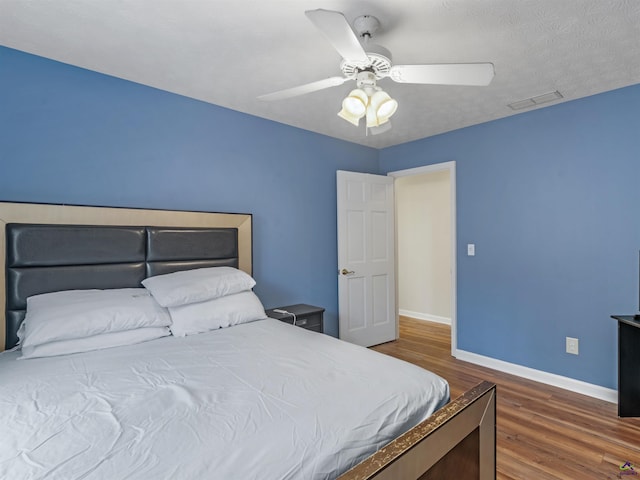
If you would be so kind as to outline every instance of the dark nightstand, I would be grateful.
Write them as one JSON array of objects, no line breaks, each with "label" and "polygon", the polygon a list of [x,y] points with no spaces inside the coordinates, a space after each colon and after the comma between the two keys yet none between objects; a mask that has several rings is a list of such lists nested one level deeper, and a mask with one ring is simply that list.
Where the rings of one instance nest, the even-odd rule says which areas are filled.
[{"label": "dark nightstand", "polygon": [[[321,333],[323,333],[323,313],[325,309],[320,307],[304,304],[296,304],[294,305],[279,307],[275,309],[283,310],[295,315],[295,324],[305,329]],[[269,317],[289,323],[293,325],[294,319],[293,315],[285,314],[274,312],[274,309],[269,309],[265,311]]]},{"label": "dark nightstand", "polygon": [[640,417],[640,375],[638,371],[638,365],[640,361],[640,350],[637,348],[640,341],[640,318],[636,318],[635,315],[616,315],[611,317],[618,321],[618,417]]}]

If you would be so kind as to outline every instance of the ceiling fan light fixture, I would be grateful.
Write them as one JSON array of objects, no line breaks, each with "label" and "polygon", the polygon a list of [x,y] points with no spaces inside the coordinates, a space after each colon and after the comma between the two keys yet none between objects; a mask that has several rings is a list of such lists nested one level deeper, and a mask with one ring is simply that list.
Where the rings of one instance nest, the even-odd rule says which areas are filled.
[{"label": "ceiling fan light fixture", "polygon": [[374,109],[379,120],[379,123],[383,123],[387,120],[396,112],[398,105],[397,101],[391,98],[386,92],[379,90],[372,96],[370,102]]},{"label": "ceiling fan light fixture", "polygon": [[372,135],[376,135],[389,131],[392,127],[392,126],[391,122],[387,120],[382,124],[376,127],[368,127],[367,130],[367,135],[371,134]]},{"label": "ceiling fan light fixture", "polygon": [[381,125],[389,121],[389,118],[380,118],[376,113],[376,109],[370,103],[367,109],[367,128],[379,127]]},{"label": "ceiling fan light fixture", "polygon": [[352,114],[344,108],[342,108],[342,110],[338,112],[338,116],[351,123],[356,126],[359,126],[359,122],[362,117],[362,115],[358,116],[356,116]]},{"label": "ceiling fan light fixture", "polygon": [[343,100],[342,105],[342,109],[337,115],[358,127],[360,118],[366,115],[366,127],[369,129],[385,124],[397,109],[398,105],[397,101],[391,98],[389,94],[385,92],[374,84],[352,90]]},{"label": "ceiling fan light fixture", "polygon": [[350,113],[351,115],[356,116],[360,118],[365,115],[366,109],[369,102],[369,98],[363,90],[359,89],[353,89],[349,94],[343,101],[342,104],[343,109]]},{"label": "ceiling fan light fixture", "polygon": [[396,112],[398,105],[397,101],[393,99],[389,99],[380,105],[377,110],[377,114],[378,118],[382,120],[382,119],[387,120]]},{"label": "ceiling fan light fixture", "polygon": [[340,117],[356,126],[359,126],[359,121],[366,113],[369,102],[369,98],[366,93],[361,89],[354,89],[344,99],[342,103],[342,110],[337,114]]},{"label": "ceiling fan light fixture", "polygon": [[375,127],[379,126],[379,121],[378,117],[374,108],[371,104],[367,107],[366,118],[366,127],[369,128]]}]

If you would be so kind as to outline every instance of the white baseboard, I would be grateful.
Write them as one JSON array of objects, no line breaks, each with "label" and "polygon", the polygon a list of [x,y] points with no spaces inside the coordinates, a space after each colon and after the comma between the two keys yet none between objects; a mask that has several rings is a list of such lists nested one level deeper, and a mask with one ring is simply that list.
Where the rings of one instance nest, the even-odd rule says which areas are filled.
[{"label": "white baseboard", "polygon": [[496,370],[522,377],[535,381],[565,389],[577,393],[589,396],[613,403],[617,403],[618,391],[567,377],[562,376],[499,360],[462,350],[456,350],[453,355],[457,359],[465,361]]},{"label": "white baseboard", "polygon": [[399,309],[399,315],[410,317],[414,319],[444,324],[451,325],[451,318],[438,316],[434,315],[417,312],[401,309]]}]

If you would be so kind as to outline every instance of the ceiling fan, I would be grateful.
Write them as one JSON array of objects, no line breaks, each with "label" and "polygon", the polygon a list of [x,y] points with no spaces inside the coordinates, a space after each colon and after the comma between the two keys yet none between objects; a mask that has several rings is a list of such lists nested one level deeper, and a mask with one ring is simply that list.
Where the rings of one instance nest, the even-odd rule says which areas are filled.
[{"label": "ceiling fan", "polygon": [[343,76],[336,76],[260,96],[257,98],[267,101],[282,100],[341,85],[350,80],[356,80],[356,86],[343,101],[339,116],[357,126],[361,118],[366,116],[367,133],[382,133],[390,128],[389,118],[394,114],[398,106],[397,102],[393,99],[377,85],[377,81],[387,77],[399,83],[481,86],[489,85],[494,75],[494,67],[492,63],[427,64],[419,65],[392,65],[391,54],[387,49],[369,42],[380,25],[379,19],[370,15],[364,15],[356,18],[353,23],[354,31],[342,13],[323,9],[305,11],[306,16],[322,33],[343,58],[340,66]]}]

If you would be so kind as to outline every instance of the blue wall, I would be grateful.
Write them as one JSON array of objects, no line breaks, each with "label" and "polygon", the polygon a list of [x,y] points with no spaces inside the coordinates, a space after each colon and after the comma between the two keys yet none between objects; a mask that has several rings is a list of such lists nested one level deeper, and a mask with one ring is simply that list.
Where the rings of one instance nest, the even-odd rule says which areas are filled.
[{"label": "blue wall", "polygon": [[296,303],[324,305],[327,332],[337,335],[336,169],[375,173],[379,167],[377,151],[122,80],[0,47],[0,200],[167,209],[252,213],[254,222],[254,273],[257,283],[256,291],[267,307]]},{"label": "blue wall", "polygon": [[[453,160],[457,161],[458,297],[458,348],[611,388],[616,386],[616,324],[608,315],[638,310],[638,250],[640,246],[640,85],[634,86],[377,151],[247,115],[158,90],[0,47],[0,200],[254,213],[254,274],[259,286],[255,289],[267,307],[302,302],[326,306],[327,331],[337,334],[335,175],[336,169],[380,173]],[[565,336],[580,338],[580,356],[564,354]],[[476,257],[464,256],[466,243],[476,243]]]},{"label": "blue wall", "polygon": [[[640,85],[565,103],[382,150],[380,154],[381,173],[455,160],[457,177],[458,348],[483,355],[607,387],[616,388],[617,325],[608,315],[638,312],[638,251],[640,247]],[[565,336],[580,338],[580,356],[565,354]],[[476,257],[466,257],[466,243],[476,243]]]}]

